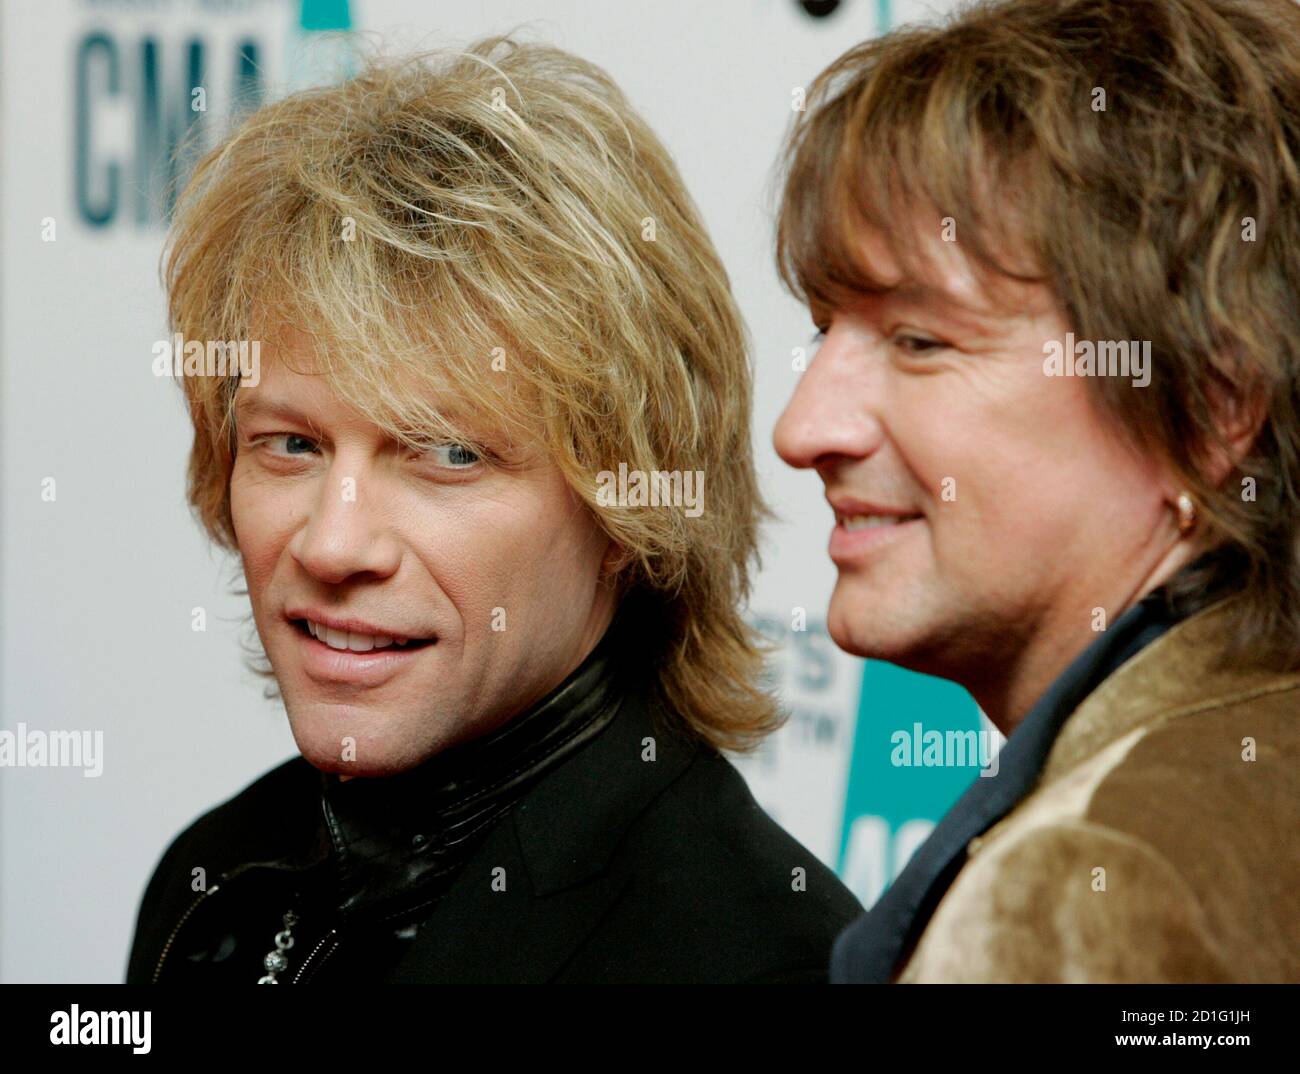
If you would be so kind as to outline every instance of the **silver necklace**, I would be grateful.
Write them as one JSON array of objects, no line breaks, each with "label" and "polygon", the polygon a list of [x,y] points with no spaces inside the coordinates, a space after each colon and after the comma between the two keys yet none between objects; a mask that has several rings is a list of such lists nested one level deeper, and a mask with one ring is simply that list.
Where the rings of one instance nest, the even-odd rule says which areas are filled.
[{"label": "silver necklace", "polygon": [[264,957],[263,964],[267,972],[258,980],[258,984],[278,984],[277,974],[284,972],[288,967],[287,953],[294,945],[294,939],[290,930],[299,920],[298,915],[291,910],[283,914],[284,929],[276,934],[274,940],[275,948]]}]

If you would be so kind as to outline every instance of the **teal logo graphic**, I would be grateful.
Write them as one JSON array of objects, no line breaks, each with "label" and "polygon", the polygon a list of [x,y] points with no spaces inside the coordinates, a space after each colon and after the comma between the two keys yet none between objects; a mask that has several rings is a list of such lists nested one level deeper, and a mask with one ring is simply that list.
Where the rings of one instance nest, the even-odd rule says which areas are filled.
[{"label": "teal logo graphic", "polygon": [[287,45],[287,67],[291,88],[298,89],[344,81],[356,74],[358,66],[351,32],[353,28],[349,0],[299,0],[297,25],[289,35]]},{"label": "teal logo graphic", "polygon": [[[229,41],[199,30],[182,35],[94,29],[82,36],[74,46],[72,100],[73,194],[77,216],[87,226],[106,229],[130,218],[139,228],[160,226],[169,218],[176,195],[205,144],[206,125],[210,122],[205,87],[219,69],[231,76],[230,96],[213,101],[213,108],[228,119],[261,103],[263,96],[261,45],[253,36]],[[113,112],[129,116],[129,144],[117,147],[108,133]]]},{"label": "teal logo graphic", "polygon": [[351,20],[348,0],[301,0],[299,10],[299,24],[301,29],[308,32],[321,31],[335,31],[351,29]]},{"label": "teal logo graphic", "polygon": [[980,732],[981,716],[977,704],[963,688],[948,681],[920,675],[881,661],[868,661],[864,664],[841,831],[839,874],[867,908],[875,902],[936,824],[979,774],[979,767],[969,764],[900,764],[896,732],[911,732],[917,724],[941,734]]}]

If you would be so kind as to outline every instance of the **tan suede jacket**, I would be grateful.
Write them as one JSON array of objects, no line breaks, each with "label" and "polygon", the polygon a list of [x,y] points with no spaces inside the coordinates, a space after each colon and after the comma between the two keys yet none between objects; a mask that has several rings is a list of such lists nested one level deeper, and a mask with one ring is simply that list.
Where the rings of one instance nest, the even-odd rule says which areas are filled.
[{"label": "tan suede jacket", "polygon": [[1107,678],[1064,723],[1035,789],[1010,814],[968,845],[968,857],[896,979],[901,982],[1300,982],[1300,674],[1249,670],[1207,671],[1208,658],[1222,637],[1223,612],[1237,596],[1213,604],[1171,629]]}]

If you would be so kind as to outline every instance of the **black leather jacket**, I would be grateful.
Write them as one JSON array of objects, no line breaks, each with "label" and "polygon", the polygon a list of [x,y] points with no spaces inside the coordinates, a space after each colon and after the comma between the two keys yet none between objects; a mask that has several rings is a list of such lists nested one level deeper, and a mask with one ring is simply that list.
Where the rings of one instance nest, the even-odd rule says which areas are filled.
[{"label": "black leather jacket", "polygon": [[[127,971],[127,982],[288,983],[466,980],[825,980],[832,939],[861,909],[837,879],[759,809],[732,766],[708,746],[674,731],[648,683],[631,676],[613,630],[563,684],[527,712],[483,739],[446,751],[410,772],[382,779],[339,780],[294,757],[191,825],[165,852],[142,901]],[[793,869],[805,869],[805,889],[791,883]],[[207,890],[195,890],[199,868]]]}]

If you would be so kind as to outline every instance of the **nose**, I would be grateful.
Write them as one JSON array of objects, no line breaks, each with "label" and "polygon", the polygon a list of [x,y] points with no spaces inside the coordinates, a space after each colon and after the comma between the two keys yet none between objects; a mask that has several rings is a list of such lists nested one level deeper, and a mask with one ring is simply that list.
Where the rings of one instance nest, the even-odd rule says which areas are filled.
[{"label": "nose", "polygon": [[802,375],[791,398],[773,431],[773,444],[779,456],[794,468],[814,468],[841,458],[864,458],[876,450],[883,434],[877,415],[882,393],[881,372],[866,334],[835,319],[806,371]]},{"label": "nose", "polygon": [[363,576],[386,578],[395,573],[400,565],[401,547],[387,524],[383,506],[390,499],[382,493],[382,476],[353,463],[345,468],[346,459],[340,454],[325,476],[307,521],[296,533],[289,546],[290,552],[306,572],[323,583],[338,584]]}]

